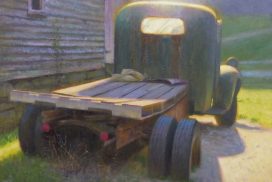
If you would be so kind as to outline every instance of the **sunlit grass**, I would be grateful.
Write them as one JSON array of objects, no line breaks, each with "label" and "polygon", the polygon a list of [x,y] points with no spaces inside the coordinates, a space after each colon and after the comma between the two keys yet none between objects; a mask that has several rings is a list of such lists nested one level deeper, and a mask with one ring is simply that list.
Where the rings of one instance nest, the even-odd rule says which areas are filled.
[{"label": "sunlit grass", "polygon": [[0,148],[4,146],[2,145],[6,145],[7,143],[15,141],[17,138],[17,132],[18,132],[16,128],[14,131],[7,133],[0,134]]},{"label": "sunlit grass", "polygon": [[1,148],[0,153],[0,162],[19,153],[20,151],[19,143],[18,140],[15,140],[15,141],[8,143],[3,147]]},{"label": "sunlit grass", "polygon": [[244,79],[243,85],[244,85],[240,93],[238,98],[239,104],[239,118],[248,119],[253,122],[259,123],[260,124],[266,127],[272,127],[272,119],[271,121],[272,115],[272,79],[252,79],[246,78],[248,79]]},{"label": "sunlit grass", "polygon": [[266,127],[272,127],[272,119],[271,121],[272,115],[272,94],[271,90],[250,89],[242,89],[240,94],[239,97],[239,118],[248,119],[253,122],[259,123],[260,124]]},{"label": "sunlit grass", "polygon": [[35,157],[30,158],[24,155],[21,151],[17,137],[17,131],[13,131],[13,132],[1,135],[0,142],[0,181],[11,182],[56,182],[61,181],[61,177],[53,170],[52,170],[47,162]]}]

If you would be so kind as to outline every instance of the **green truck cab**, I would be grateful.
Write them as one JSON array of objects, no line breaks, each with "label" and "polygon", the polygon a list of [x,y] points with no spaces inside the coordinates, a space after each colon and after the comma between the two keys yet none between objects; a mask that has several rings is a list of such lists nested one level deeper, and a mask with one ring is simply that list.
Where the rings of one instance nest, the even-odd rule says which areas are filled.
[{"label": "green truck cab", "polygon": [[176,78],[189,81],[189,93],[191,114],[210,114],[215,115],[219,124],[226,125],[232,125],[236,119],[237,101],[236,97],[240,87],[240,75],[237,67],[238,63],[235,58],[230,58],[225,65],[220,66],[221,34],[222,19],[216,10],[207,6],[185,3],[152,1],[154,2],[138,2],[129,4],[122,8],[118,14],[116,19],[115,30],[115,72],[118,73],[125,68],[129,68],[137,70],[151,79],[164,78]]}]

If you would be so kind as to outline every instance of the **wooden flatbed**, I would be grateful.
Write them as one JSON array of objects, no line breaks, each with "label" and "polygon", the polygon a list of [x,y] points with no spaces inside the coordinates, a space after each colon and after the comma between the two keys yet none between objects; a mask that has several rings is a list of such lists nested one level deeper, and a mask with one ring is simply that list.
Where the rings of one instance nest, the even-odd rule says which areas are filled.
[{"label": "wooden flatbed", "polygon": [[54,91],[51,93],[41,93],[26,91],[21,91],[15,90],[11,92],[10,97],[11,101],[21,102],[35,104],[46,104],[58,108],[63,108],[79,110],[94,111],[99,111],[110,112],[113,116],[139,120],[143,120],[165,112],[178,103],[187,93],[187,83],[182,81],[173,83],[171,81],[167,82],[167,80],[161,81],[149,81],[135,82],[115,81],[112,77],[73,87]]}]

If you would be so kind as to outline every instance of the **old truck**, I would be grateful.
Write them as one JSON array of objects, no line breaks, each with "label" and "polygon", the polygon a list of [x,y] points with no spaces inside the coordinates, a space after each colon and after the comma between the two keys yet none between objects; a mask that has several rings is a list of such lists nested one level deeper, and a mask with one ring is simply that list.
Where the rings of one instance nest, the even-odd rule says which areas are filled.
[{"label": "old truck", "polygon": [[214,115],[219,125],[231,126],[235,122],[237,110],[237,95],[241,85],[238,67],[238,61],[232,57],[227,60],[224,65],[220,65],[221,26],[223,21],[217,11],[210,7],[195,4],[153,1],[154,2],[139,2],[128,4],[121,9],[116,17],[115,30],[115,51],[114,72],[119,73],[125,68],[122,74],[85,84],[58,90],[48,93],[13,90],[9,96],[12,101],[27,103],[25,111],[20,122],[19,131],[19,140],[23,152],[30,155],[34,154],[49,155],[64,149],[68,151],[91,151],[95,148],[99,148],[104,154],[112,154],[120,150],[129,144],[143,137],[149,138],[148,170],[151,175],[157,177],[170,175],[175,179],[189,179],[191,169],[200,165],[201,157],[201,136],[198,122],[189,116],[196,115]]}]

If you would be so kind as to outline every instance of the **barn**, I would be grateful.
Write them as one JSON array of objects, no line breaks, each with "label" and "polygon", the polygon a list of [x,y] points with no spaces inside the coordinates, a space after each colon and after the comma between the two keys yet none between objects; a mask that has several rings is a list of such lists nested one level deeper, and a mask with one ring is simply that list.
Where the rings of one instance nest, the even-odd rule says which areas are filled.
[{"label": "barn", "polygon": [[53,89],[81,83],[105,77],[108,73],[106,68],[113,62],[113,57],[111,49],[113,45],[113,26],[113,17],[118,8],[127,1],[97,0],[1,0],[0,3],[0,104],[0,131],[12,129],[16,126],[24,105],[19,106],[9,102],[9,92],[13,89],[17,89],[43,91],[49,91]]}]

